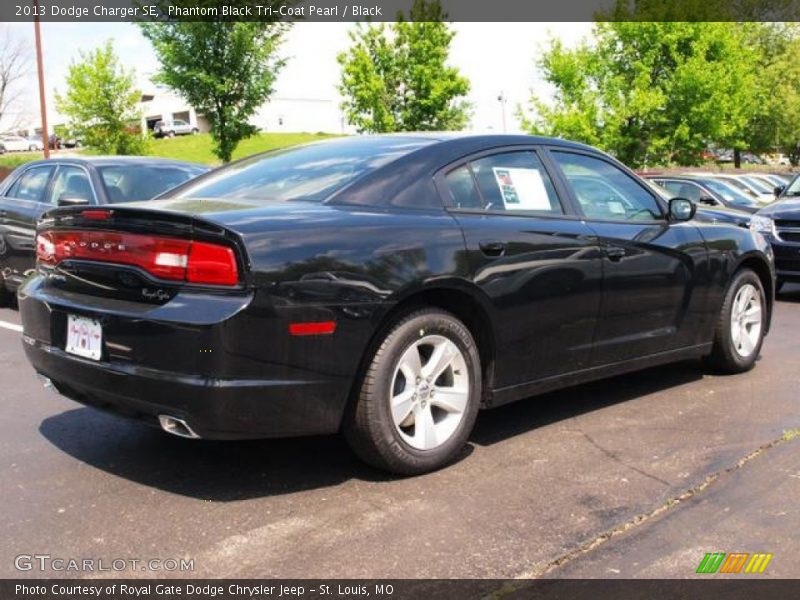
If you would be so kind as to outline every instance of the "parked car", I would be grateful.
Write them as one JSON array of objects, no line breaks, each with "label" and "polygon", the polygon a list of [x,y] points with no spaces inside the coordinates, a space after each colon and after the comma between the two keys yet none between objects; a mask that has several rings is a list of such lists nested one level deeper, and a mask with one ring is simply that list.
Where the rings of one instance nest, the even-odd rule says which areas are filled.
[{"label": "parked car", "polygon": [[744,179],[739,175],[725,174],[709,174],[709,176],[724,182],[738,189],[763,204],[774,201],[774,190],[765,190],[763,186],[754,184]]},{"label": "parked car", "polygon": [[194,135],[199,133],[199,128],[183,120],[176,119],[174,120],[163,120],[157,121],[154,127],[154,133],[155,137],[174,137],[178,135]]},{"label": "parked car", "polygon": [[63,158],[32,162],[18,168],[0,183],[0,304],[6,303],[35,266],[35,223],[46,210],[62,205],[90,207],[150,199],[208,170],[205,166],[163,159],[124,157],[93,157],[89,158]]},{"label": "parked car", "polygon": [[3,135],[0,139],[7,152],[13,152],[34,151],[42,149],[42,145],[41,140],[38,141],[29,139],[18,135]]},{"label": "parked car", "polygon": [[6,153],[6,149],[3,143],[2,144],[2,140],[0,140],[0,155],[4,154]]},{"label": "parked car", "polygon": [[42,137],[30,136],[26,138],[26,139],[29,144],[29,150],[34,151],[41,151],[44,149],[44,145],[41,138]]},{"label": "parked car", "polygon": [[763,208],[753,216],[750,228],[765,236],[770,243],[774,253],[776,270],[776,291],[779,291],[786,282],[800,282],[800,180],[796,177],[792,183],[784,190],[780,199],[774,203]]},{"label": "parked car", "polygon": [[[647,177],[665,189],[673,196],[688,198],[699,205],[733,210],[737,212],[754,213],[758,211],[760,206],[754,199],[747,197],[719,181],[701,176],[683,175],[653,175]],[[749,224],[749,219],[743,220]]]},{"label": "parked car", "polygon": [[63,142],[63,146],[66,148],[78,148],[82,147],[83,143],[83,139],[73,136],[66,138]]},{"label": "parked car", "polygon": [[342,429],[357,454],[371,464],[397,473],[416,474],[443,466],[460,455],[479,411],[549,390],[668,362],[705,356],[723,372],[741,372],[753,366],[770,323],[775,271],[766,239],[747,229],[692,221],[696,207],[687,199],[664,200],[618,161],[590,147],[561,140],[523,136],[403,135],[342,138],[258,155],[203,175],[151,202],[103,208],[65,207],[48,212],[40,222],[37,239],[38,270],[19,292],[26,355],[37,372],[68,398],[150,423],[178,436],[225,439],[333,433]]}]

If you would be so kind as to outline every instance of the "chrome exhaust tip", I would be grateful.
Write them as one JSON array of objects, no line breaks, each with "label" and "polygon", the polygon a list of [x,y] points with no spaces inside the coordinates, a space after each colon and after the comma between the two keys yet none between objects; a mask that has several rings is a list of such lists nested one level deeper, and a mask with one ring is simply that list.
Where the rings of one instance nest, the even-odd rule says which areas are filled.
[{"label": "chrome exhaust tip", "polygon": [[185,420],[168,415],[158,415],[159,422],[162,429],[167,433],[181,437],[193,439],[200,439],[200,436],[189,426]]},{"label": "chrome exhaust tip", "polygon": [[39,373],[36,374],[38,380],[42,383],[43,388],[55,394],[60,395],[60,394],[50,378],[43,375]]}]

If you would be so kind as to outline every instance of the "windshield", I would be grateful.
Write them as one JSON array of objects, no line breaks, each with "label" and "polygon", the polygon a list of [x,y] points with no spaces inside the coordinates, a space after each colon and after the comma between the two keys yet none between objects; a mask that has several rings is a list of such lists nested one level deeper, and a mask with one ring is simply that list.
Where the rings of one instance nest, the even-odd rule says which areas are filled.
[{"label": "windshield", "polygon": [[114,203],[131,202],[151,199],[207,171],[204,167],[187,165],[147,166],[132,164],[99,167],[99,171],[102,177],[110,202]]},{"label": "windshield", "polygon": [[434,141],[428,139],[390,136],[384,138],[354,137],[295,147],[255,156],[233,164],[219,170],[180,191],[176,196],[183,198],[227,198],[268,200],[307,200],[321,202],[357,178]]},{"label": "windshield", "polygon": [[790,196],[794,197],[796,196],[800,196],[800,176],[795,176],[789,184],[786,189],[784,193],[785,196]]},{"label": "windshield", "polygon": [[758,206],[757,202],[751,198],[743,194],[736,189],[719,180],[709,179],[702,179],[701,182],[728,202],[732,204],[743,206]]},{"label": "windshield", "polygon": [[753,188],[760,193],[772,193],[773,190],[764,182],[755,177],[747,176],[741,177]]}]

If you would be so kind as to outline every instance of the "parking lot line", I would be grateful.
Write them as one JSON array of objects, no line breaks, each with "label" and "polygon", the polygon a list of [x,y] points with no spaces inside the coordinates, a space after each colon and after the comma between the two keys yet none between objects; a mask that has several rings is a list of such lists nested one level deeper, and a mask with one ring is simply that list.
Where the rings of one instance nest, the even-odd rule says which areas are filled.
[{"label": "parking lot line", "polygon": [[16,324],[3,321],[0,321],[0,328],[3,328],[20,333],[24,332],[22,326]]}]

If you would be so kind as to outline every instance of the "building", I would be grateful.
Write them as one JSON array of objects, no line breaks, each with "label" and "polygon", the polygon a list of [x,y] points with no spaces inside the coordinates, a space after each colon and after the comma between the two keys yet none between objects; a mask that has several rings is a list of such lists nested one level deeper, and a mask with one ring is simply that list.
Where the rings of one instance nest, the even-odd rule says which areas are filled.
[{"label": "building", "polygon": [[[251,123],[263,131],[272,132],[349,133],[337,100],[317,98],[274,98],[258,110]],[[152,130],[158,120],[183,120],[198,128],[202,132],[208,132],[211,124],[204,115],[200,114],[181,97],[165,90],[155,89],[142,94],[141,102],[142,124],[143,131]]]}]

